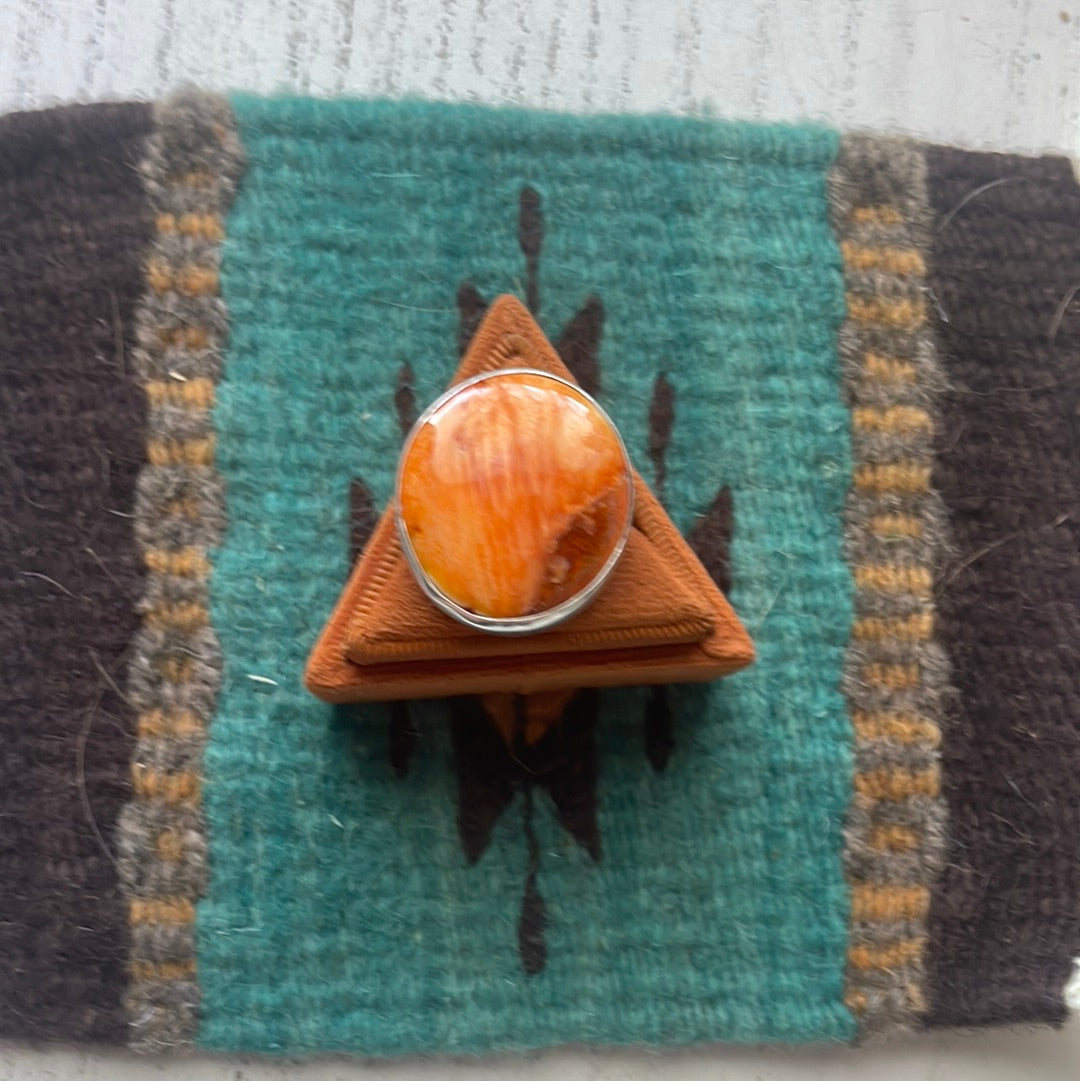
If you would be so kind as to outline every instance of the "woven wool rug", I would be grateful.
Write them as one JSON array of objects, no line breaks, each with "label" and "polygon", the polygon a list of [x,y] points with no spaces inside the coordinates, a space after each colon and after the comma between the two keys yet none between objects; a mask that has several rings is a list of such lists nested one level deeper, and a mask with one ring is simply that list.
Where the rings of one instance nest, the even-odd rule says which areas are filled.
[{"label": "woven wool rug", "polygon": [[[995,155],[817,129],[651,118],[588,118],[419,104],[210,97],[193,93],[162,103],[79,107],[0,117],[0,640],[0,1034],[11,1037],[288,1053],[472,1052],[573,1042],[846,1041],[929,1026],[1062,1021],[1071,959],[1080,952],[1080,192],[1066,160]],[[636,464],[756,640],[757,664],[718,684],[588,693],[525,764],[460,700],[332,708],[301,689],[303,662],[389,494],[403,432],[445,385],[489,300],[509,291],[525,300],[571,370],[615,418]]]}]

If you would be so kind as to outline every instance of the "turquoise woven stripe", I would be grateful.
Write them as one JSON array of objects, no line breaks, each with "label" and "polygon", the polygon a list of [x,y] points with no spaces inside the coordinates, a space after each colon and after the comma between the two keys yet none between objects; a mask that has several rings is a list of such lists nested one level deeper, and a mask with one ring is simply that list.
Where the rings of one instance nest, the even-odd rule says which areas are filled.
[{"label": "turquoise woven stripe", "polygon": [[[197,917],[204,1046],[282,1052],[342,1049],[372,1053],[479,1050],[585,1040],[603,1043],[847,1039],[854,1027],[841,1002],[847,914],[840,832],[849,794],[850,738],[838,681],[851,617],[851,584],[841,556],[841,509],[850,474],[847,417],[839,397],[835,337],[844,310],[838,254],[827,228],[824,177],[837,145],[826,131],[635,118],[581,119],[441,106],[239,99],[235,106],[251,164],[230,221],[222,285],[234,325],[217,410],[219,468],[227,481],[229,529],[213,575],[213,618],[225,655],[224,685],[205,765],[213,883]],[[603,397],[647,478],[647,405],[656,372],[666,370],[678,396],[667,492],[675,520],[685,529],[725,482],[735,491],[735,604],[758,641],[759,664],[720,685],[679,690],[678,748],[664,774],[653,774],[640,743],[641,692],[609,693],[600,730],[602,863],[595,865],[558,825],[545,795],[537,798],[542,890],[549,909],[547,969],[528,979],[517,954],[516,924],[526,867],[520,800],[506,813],[480,863],[467,867],[456,833],[457,792],[443,707],[425,706],[423,742],[409,777],[398,782],[386,763],[385,709],[367,709],[360,724],[307,696],[298,683],[305,657],[346,576],[348,480],[362,476],[381,500],[388,496],[400,438],[392,401],[400,363],[413,365],[422,402],[438,394],[455,367],[456,285],[470,277],[487,297],[522,289],[523,265],[516,238],[518,193],[526,182],[543,193],[542,322],[552,336],[592,291],[604,301]]]}]

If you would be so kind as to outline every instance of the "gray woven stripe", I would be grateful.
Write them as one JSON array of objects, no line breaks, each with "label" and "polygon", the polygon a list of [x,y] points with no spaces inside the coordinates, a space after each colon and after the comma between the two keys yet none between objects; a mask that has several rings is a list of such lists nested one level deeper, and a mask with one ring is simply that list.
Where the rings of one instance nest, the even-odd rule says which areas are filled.
[{"label": "gray woven stripe", "polygon": [[[180,896],[190,898],[200,896],[206,887],[206,840],[202,816],[197,809],[168,807],[159,802],[144,800],[128,805],[119,840],[118,857],[126,884],[132,896],[147,897]],[[181,858],[175,861],[152,858],[159,838],[168,831],[175,835]]]},{"label": "gray woven stripe", "polygon": [[[926,1007],[924,953],[927,921],[894,898],[926,897],[940,869],[944,836],[944,806],[938,790],[938,734],[949,667],[932,634],[933,590],[914,586],[934,575],[942,555],[944,518],[940,501],[932,491],[909,491],[884,479],[878,487],[859,490],[858,481],[868,467],[930,467],[935,403],[943,384],[934,342],[919,312],[929,309],[924,267],[929,221],[922,149],[906,140],[853,136],[844,138],[829,180],[830,216],[843,253],[849,315],[839,335],[839,349],[847,398],[852,411],[852,439],[855,480],[845,510],[845,548],[856,577],[855,624],[846,657],[843,687],[855,728],[855,791],[846,824],[845,868],[854,899],[845,998],[857,1020],[860,1038],[912,1027]],[[858,901],[869,894],[878,902],[871,920],[859,910]],[[893,571],[922,575],[913,585],[887,576]]]},{"label": "gray woven stripe", "polygon": [[229,103],[216,96],[186,92],[159,105],[140,174],[159,222],[147,269],[147,289],[140,312],[136,363],[149,400],[148,455],[177,453],[178,458],[145,464],[138,483],[135,530],[151,569],[141,607],[144,623],[135,640],[128,675],[129,698],[140,714],[140,735],[134,753],[135,796],[120,816],[117,843],[121,873],[131,908],[131,982],[126,1000],[133,1048],[156,1052],[192,1044],[196,1031],[200,994],[195,971],[195,939],[190,910],[207,886],[206,829],[198,793],[207,726],[212,719],[221,677],[220,649],[210,621],[206,553],[221,540],[225,525],[224,492],[209,449],[203,461],[188,461],[188,449],[213,438],[212,409],[195,392],[206,379],[215,385],[220,375],[228,315],[214,283],[221,257],[220,226],[242,171],[242,153]]}]

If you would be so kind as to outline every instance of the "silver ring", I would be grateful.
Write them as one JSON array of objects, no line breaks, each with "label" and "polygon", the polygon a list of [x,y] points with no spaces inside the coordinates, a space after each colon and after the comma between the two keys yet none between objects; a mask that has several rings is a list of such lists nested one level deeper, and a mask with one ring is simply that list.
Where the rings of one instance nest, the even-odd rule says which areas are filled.
[{"label": "silver ring", "polygon": [[[605,584],[623,552],[632,526],[634,503],[633,471],[623,439],[606,411],[589,395],[574,383],[546,372],[528,368],[509,368],[480,374],[450,388],[423,411],[414,424],[403,446],[397,469],[394,498],[395,523],[408,564],[425,595],[441,610],[464,625],[489,633],[507,635],[528,635],[551,628],[583,610],[596,596]],[[595,575],[582,587],[568,598],[548,608],[518,616],[498,617],[475,612],[458,603],[439,588],[417,556],[402,509],[402,490],[405,467],[417,436],[435,415],[460,394],[479,383],[512,375],[528,375],[551,381],[566,387],[593,409],[614,435],[621,453],[627,488],[625,520],[612,551]]]}]

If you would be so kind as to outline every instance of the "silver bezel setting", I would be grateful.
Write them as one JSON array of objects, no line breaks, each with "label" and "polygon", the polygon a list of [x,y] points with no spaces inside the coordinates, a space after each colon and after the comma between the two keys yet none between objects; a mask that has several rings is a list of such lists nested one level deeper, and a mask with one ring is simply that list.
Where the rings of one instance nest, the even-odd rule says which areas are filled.
[{"label": "silver bezel setting", "polygon": [[[621,433],[602,406],[590,395],[570,381],[540,370],[522,367],[502,369],[482,373],[450,388],[426,408],[416,420],[405,441],[398,463],[394,493],[394,518],[402,548],[413,575],[427,597],[442,611],[464,625],[489,633],[510,636],[528,635],[552,628],[586,608],[604,586],[625,548],[633,522],[634,506],[633,470]],[[404,467],[416,436],[436,412],[461,393],[478,383],[507,376],[522,374],[539,377],[568,387],[593,407],[615,434],[624,462],[628,494],[627,515],[623,530],[608,559],[592,579],[575,594],[551,608],[521,616],[502,618],[481,615],[462,606],[442,592],[425,571],[416,554],[401,512],[401,492]]]}]

